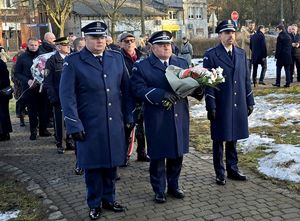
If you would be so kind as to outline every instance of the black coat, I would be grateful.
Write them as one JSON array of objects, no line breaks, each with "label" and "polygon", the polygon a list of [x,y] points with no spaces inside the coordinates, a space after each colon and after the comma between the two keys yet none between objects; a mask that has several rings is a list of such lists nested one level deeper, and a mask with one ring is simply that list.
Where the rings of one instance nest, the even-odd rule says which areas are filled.
[{"label": "black coat", "polygon": [[258,31],[253,35],[251,36],[250,43],[250,48],[252,52],[252,60],[253,64],[262,64],[262,59],[267,57],[267,50],[265,38],[264,34],[260,31]]},{"label": "black coat", "polygon": [[[300,58],[300,45],[298,48],[294,47],[292,47],[292,56],[299,58]],[[292,43],[300,43],[300,34],[295,34],[297,35],[290,34],[291,40],[292,38]]]},{"label": "black coat", "polygon": [[31,73],[30,69],[33,63],[33,59],[37,57],[39,55],[39,51],[35,52],[32,52],[27,49],[26,52],[21,55],[20,56],[18,59],[16,63],[15,69],[15,73],[14,75],[15,77],[20,83],[23,91],[27,89],[29,87],[28,84],[28,80],[33,79],[32,73]]},{"label": "black coat", "polygon": [[[11,132],[12,132],[12,127],[9,114],[9,99],[13,96],[9,96],[3,95],[0,92],[0,134],[5,134]],[[9,76],[9,72],[5,63],[5,62],[0,59],[0,90],[1,90],[9,86],[10,84]]]},{"label": "black coat", "polygon": [[276,66],[277,65],[288,65],[292,64],[292,56],[291,52],[292,48],[292,40],[290,36],[287,32],[283,31],[281,32],[280,32],[277,38],[276,50],[275,57],[277,60]]},{"label": "black coat", "polygon": [[55,45],[49,44],[49,43],[45,41],[44,40],[40,46],[39,45],[39,50],[40,54],[43,54],[52,52],[56,50]]},{"label": "black coat", "polygon": [[63,68],[63,62],[64,60],[59,53],[60,52],[57,52],[49,58],[46,63],[46,72],[47,74],[45,78],[44,84],[47,90],[48,97],[51,104],[58,104],[60,103],[59,96],[59,88],[62,70]]},{"label": "black coat", "polygon": [[[127,54],[124,49],[121,49],[121,52],[124,58],[125,64],[128,70],[129,76],[133,75],[132,74],[132,69],[135,62],[133,62],[129,56]],[[137,61],[143,58],[143,56],[142,52],[137,49],[134,50],[136,50],[137,60]]]}]

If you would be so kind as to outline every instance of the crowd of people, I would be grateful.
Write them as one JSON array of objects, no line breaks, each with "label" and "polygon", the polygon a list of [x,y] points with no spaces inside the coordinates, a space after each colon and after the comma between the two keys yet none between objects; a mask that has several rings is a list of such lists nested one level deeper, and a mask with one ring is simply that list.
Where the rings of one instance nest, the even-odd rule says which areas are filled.
[{"label": "crowd of people", "polygon": [[[128,165],[129,157],[127,153],[131,135],[134,128],[136,132],[138,161],[149,162],[150,181],[154,194],[155,203],[163,203],[167,201],[167,194],[180,200],[186,196],[179,183],[184,154],[189,153],[189,107],[188,100],[175,94],[165,76],[165,71],[170,64],[185,69],[190,67],[193,54],[193,47],[187,38],[183,37],[180,49],[174,44],[171,32],[162,30],[141,37],[138,46],[135,36],[127,31],[118,35],[118,43],[114,45],[112,37],[107,36],[107,25],[100,21],[91,23],[82,28],[85,37],[72,36],[57,38],[53,33],[47,32],[41,44],[36,38],[30,37],[26,44],[22,44],[20,52],[15,56],[12,71],[12,79],[15,87],[16,113],[20,120],[20,126],[25,126],[24,115],[28,113],[30,133],[29,139],[34,141],[39,137],[48,137],[52,135],[48,129],[53,122],[57,153],[62,154],[68,149],[74,149],[77,156],[75,173],[79,175],[84,173],[87,192],[87,203],[90,209],[89,216],[93,221],[101,217],[102,208],[118,212],[126,211],[126,207],[116,201],[115,187],[118,176],[117,167]],[[210,121],[214,168],[216,176],[216,185],[226,185],[225,166],[228,179],[244,181],[248,178],[238,170],[237,140],[249,137],[248,118],[254,108],[254,100],[251,85],[251,66],[253,65],[252,84],[257,86],[257,65],[263,66],[258,84],[264,84],[264,77],[267,66],[267,52],[264,34],[266,28],[262,25],[256,29],[253,22],[243,31],[242,49],[236,46],[236,27],[232,20],[223,20],[216,29],[220,43],[206,52],[203,61],[203,66],[209,69],[222,67],[226,80],[217,89],[212,87],[200,87],[189,95],[199,100],[205,97],[207,117]],[[280,32],[278,37],[276,53],[277,63],[277,77],[275,86],[280,86],[280,72],[283,65],[286,71],[286,88],[292,81],[293,65],[300,66],[298,59],[299,36],[293,24],[291,34],[287,34],[280,24],[277,28]],[[13,94],[6,95],[0,92],[0,141],[10,140],[11,125],[8,106]],[[33,77],[31,69],[34,59],[45,53],[52,53],[45,65],[45,78],[42,86]],[[10,87],[9,74],[5,62],[0,60],[1,77],[0,82],[0,90]],[[171,102],[172,106],[169,110],[163,106],[163,101]],[[226,159],[224,166],[223,157],[224,142]],[[300,81],[300,67],[296,79]]]}]

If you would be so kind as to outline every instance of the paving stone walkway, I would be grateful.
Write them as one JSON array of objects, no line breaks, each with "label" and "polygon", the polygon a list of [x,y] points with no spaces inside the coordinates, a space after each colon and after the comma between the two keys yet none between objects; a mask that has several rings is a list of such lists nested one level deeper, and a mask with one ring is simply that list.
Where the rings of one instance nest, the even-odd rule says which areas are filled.
[{"label": "paving stone walkway", "polygon": [[[115,213],[104,210],[101,220],[124,221],[138,221],[151,220],[156,221],[165,220],[176,221],[226,220],[300,220],[300,192],[292,192],[274,185],[270,181],[262,179],[253,173],[247,172],[250,181],[242,182],[228,180],[226,186],[216,186],[214,179],[214,175],[211,157],[207,155],[202,155],[191,148],[190,154],[185,155],[181,178],[181,184],[187,196],[182,200],[169,197],[166,204],[154,204],[153,195],[149,182],[148,163],[136,162],[133,156],[129,167],[120,169],[121,180],[117,182],[117,199],[129,209],[123,213]],[[28,122],[26,128],[19,128],[16,118],[12,117],[14,131],[11,135],[11,140],[7,142],[0,142],[0,170],[15,175],[20,179],[29,183],[28,190],[34,190],[44,198],[44,203],[51,205],[53,212],[49,214],[48,219],[53,220],[75,221],[88,220],[88,210],[85,200],[85,189],[83,177],[74,175],[73,170],[75,159],[74,153],[70,150],[63,155],[57,155],[53,137],[44,139],[40,137],[35,141],[29,141]]]}]

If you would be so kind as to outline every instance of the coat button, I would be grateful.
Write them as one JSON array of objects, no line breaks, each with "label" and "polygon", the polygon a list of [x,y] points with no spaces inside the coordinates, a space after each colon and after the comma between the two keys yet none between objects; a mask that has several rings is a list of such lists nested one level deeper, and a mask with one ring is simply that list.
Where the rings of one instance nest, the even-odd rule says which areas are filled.
[{"label": "coat button", "polygon": [[178,114],[176,112],[175,117],[178,117]]},{"label": "coat button", "polygon": [[110,122],[112,119],[112,117],[109,117]]},{"label": "coat button", "polygon": [[108,102],[108,106],[111,106],[113,104],[109,103]]},{"label": "coat button", "polygon": [[237,82],[238,81],[234,81],[235,85]]},{"label": "coat button", "polygon": [[237,95],[236,91],[235,93],[234,91],[234,95]]},{"label": "coat button", "polygon": [[234,104],[235,107],[237,107],[237,104]]},{"label": "coat button", "polygon": [[109,88],[105,90],[108,92],[111,90]]},{"label": "coat button", "polygon": [[106,76],[108,75],[104,74],[104,78],[108,77]]}]

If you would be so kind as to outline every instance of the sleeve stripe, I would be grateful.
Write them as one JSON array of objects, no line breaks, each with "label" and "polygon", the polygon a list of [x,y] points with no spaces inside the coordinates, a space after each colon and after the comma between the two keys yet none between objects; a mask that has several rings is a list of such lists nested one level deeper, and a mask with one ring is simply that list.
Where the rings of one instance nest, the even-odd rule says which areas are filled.
[{"label": "sleeve stripe", "polygon": [[155,88],[153,88],[153,89],[149,91],[149,92],[145,94],[146,99],[152,104],[155,104],[152,102],[151,101],[148,97],[148,93],[149,94],[155,90]]},{"label": "sleeve stripe", "polygon": [[65,119],[75,122],[76,122],[78,121],[69,117],[65,116],[64,119],[67,120]]},{"label": "sleeve stripe", "polygon": [[251,95],[253,92],[252,90],[247,96],[247,97]]},{"label": "sleeve stripe", "polygon": [[215,97],[209,94],[206,94],[206,97],[210,97],[214,99],[217,99]]}]

